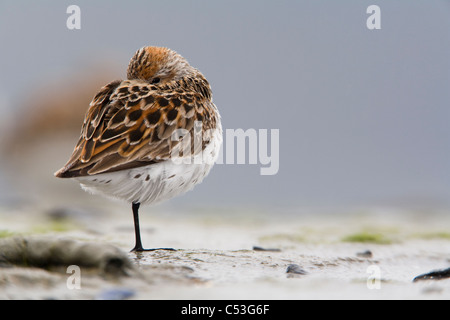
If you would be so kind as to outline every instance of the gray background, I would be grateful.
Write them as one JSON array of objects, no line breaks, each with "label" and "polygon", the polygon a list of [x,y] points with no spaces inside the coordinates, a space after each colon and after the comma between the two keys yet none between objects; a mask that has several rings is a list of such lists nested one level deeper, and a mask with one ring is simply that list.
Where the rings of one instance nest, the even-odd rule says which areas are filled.
[{"label": "gray background", "polygon": [[[212,85],[215,102],[221,113],[224,128],[280,129],[280,170],[276,176],[260,176],[258,165],[217,165],[206,180],[192,192],[172,201],[172,205],[325,206],[383,205],[410,205],[423,203],[442,206],[450,206],[450,58],[450,1],[241,1],[15,1],[3,0],[0,4],[0,110],[4,115],[0,121],[3,130],[17,120],[17,114],[26,115],[20,102],[30,91],[46,86],[47,81],[68,78],[82,66],[108,61],[121,67],[113,70],[117,78],[124,78],[128,62],[135,50],[145,45],[167,46],[179,52],[194,66],[203,72]],[[81,7],[81,30],[71,31],[66,28],[66,9],[72,3]],[[373,3],[381,7],[381,30],[368,31],[366,8]],[[1,190],[10,192],[7,175],[0,166]]]}]

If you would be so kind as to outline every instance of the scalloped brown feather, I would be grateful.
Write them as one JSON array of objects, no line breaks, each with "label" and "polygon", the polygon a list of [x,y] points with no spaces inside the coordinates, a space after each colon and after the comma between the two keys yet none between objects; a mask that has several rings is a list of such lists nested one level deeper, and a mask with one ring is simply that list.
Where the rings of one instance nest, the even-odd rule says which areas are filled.
[{"label": "scalloped brown feather", "polygon": [[[85,116],[80,138],[71,157],[64,167],[54,174],[59,178],[84,176],[133,168],[171,159],[171,150],[178,142],[171,139],[172,133],[177,129],[185,129],[191,133],[191,149],[193,154],[198,154],[202,150],[194,150],[194,121],[202,121],[202,131],[216,128],[216,124],[219,119],[214,105],[211,99],[211,91],[208,81],[194,68],[195,72],[177,79],[173,74],[169,74],[159,85],[154,85],[140,78],[122,81],[118,80],[112,82],[103,87],[93,99]],[[158,70],[152,64],[150,77]],[[202,151],[207,143],[203,138]],[[149,73],[147,69],[144,74],[148,77]],[[144,54],[140,53],[142,59]],[[129,70],[129,74],[134,74]]]}]

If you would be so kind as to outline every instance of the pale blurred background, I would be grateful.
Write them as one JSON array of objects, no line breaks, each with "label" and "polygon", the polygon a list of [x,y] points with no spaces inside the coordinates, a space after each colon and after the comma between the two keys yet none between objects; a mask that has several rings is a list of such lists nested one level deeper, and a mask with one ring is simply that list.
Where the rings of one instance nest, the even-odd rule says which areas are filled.
[{"label": "pale blurred background", "polygon": [[[46,201],[55,205],[106,201],[84,193],[75,182],[53,178],[53,174],[69,157],[78,138],[84,114],[90,101],[99,88],[112,80],[125,78],[128,61],[137,49],[146,45],[166,46],[177,51],[204,74],[212,85],[215,102],[221,112],[224,129],[280,129],[280,167],[277,176],[260,176],[260,165],[217,165],[206,180],[193,191],[164,205],[173,208],[191,207],[338,208],[365,206],[381,206],[448,209],[450,201],[450,0],[360,1],[197,1],[22,1],[2,0],[0,4],[0,125],[1,132],[0,203],[7,205],[23,201]],[[70,30],[66,28],[67,6],[75,4],[81,8],[81,30]],[[366,8],[374,3],[381,7],[381,30],[368,30]]]}]

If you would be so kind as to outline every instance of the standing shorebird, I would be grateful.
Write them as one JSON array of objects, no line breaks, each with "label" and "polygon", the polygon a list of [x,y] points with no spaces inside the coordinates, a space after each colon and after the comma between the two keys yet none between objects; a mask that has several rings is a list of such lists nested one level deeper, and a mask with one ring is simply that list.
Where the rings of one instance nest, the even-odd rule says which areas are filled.
[{"label": "standing shorebird", "polygon": [[189,190],[202,181],[211,169],[218,156],[222,140],[222,130],[218,110],[213,103],[210,85],[203,75],[176,52],[167,48],[155,47],[143,47],[136,52],[130,61],[127,72],[127,80],[114,81],[101,88],[93,99],[85,116],[80,138],[67,164],[54,175],[60,178],[73,178],[79,181],[83,189],[96,194],[100,194],[124,200],[132,204],[135,232],[135,246],[131,251],[143,251],[156,249],[144,249],[141,242],[138,211],[141,204],[156,203],[173,197]]}]

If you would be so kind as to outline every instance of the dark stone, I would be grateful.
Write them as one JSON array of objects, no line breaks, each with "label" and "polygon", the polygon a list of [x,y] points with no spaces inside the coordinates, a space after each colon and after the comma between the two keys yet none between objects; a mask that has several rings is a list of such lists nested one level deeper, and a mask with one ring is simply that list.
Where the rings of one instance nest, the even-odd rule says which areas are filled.
[{"label": "dark stone", "polygon": [[290,274],[303,275],[307,274],[307,272],[298,265],[296,264],[291,264],[287,266],[286,273]]},{"label": "dark stone", "polygon": [[448,269],[440,270],[435,270],[428,273],[424,274],[418,276],[413,279],[413,282],[415,282],[423,280],[440,280],[450,278],[450,268],[446,268]]},{"label": "dark stone", "polygon": [[253,250],[256,251],[260,251],[277,252],[281,252],[281,249],[275,248],[265,248],[257,246],[253,246]]},{"label": "dark stone", "polygon": [[356,256],[363,258],[371,258],[373,255],[371,251],[370,250],[366,250],[366,251],[356,253]]}]

